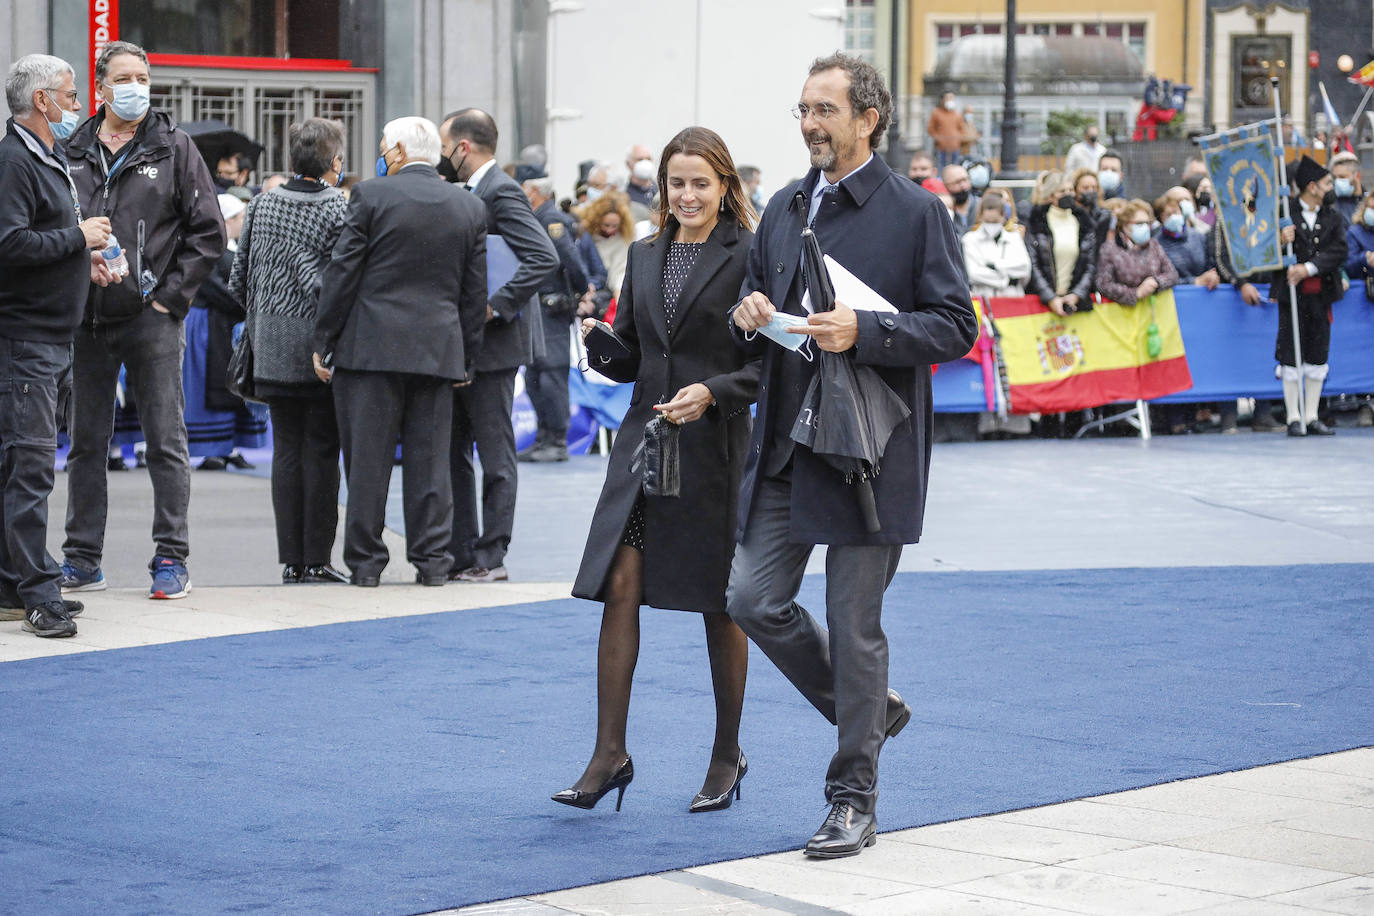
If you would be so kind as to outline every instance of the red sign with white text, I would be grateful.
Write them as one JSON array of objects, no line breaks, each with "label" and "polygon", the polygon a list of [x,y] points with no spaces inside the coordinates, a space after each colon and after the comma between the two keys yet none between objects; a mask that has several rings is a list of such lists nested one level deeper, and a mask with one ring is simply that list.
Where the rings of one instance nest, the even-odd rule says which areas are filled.
[{"label": "red sign with white text", "polygon": [[119,0],[89,0],[89,83],[88,88],[91,114],[94,114],[97,107],[95,92],[95,81],[96,61],[107,44],[118,39]]}]

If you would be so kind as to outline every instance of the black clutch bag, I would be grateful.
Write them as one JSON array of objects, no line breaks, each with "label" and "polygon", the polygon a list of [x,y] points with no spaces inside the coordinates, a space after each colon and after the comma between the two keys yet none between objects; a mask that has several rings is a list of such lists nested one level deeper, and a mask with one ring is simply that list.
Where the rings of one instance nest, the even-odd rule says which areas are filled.
[{"label": "black clutch bag", "polygon": [[627,358],[631,355],[631,349],[624,339],[618,336],[610,325],[603,321],[597,320],[595,326],[587,335],[585,339],[585,344],[590,355],[604,362]]},{"label": "black clutch bag", "polygon": [[644,493],[651,496],[676,497],[680,496],[680,426],[659,416],[646,423],[643,442],[637,447],[631,461],[631,471],[640,473]]}]

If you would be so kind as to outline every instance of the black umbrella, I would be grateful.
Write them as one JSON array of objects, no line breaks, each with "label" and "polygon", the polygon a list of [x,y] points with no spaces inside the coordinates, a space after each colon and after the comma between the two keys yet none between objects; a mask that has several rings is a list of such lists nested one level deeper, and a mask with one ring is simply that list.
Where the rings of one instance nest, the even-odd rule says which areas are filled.
[{"label": "black umbrella", "polygon": [[213,173],[220,160],[236,154],[243,154],[256,162],[265,148],[222,120],[212,119],[182,123],[177,126],[192,138]]},{"label": "black umbrella", "polygon": [[[881,458],[893,431],[910,416],[910,408],[892,391],[872,367],[855,364],[852,354],[820,351],[819,364],[804,397],[791,437],[843,473],[846,483],[855,487],[856,497],[869,534],[880,531],[871,481],[880,471]],[[815,311],[833,310],[836,297],[815,234],[809,227],[803,230],[803,263],[807,288]]]}]

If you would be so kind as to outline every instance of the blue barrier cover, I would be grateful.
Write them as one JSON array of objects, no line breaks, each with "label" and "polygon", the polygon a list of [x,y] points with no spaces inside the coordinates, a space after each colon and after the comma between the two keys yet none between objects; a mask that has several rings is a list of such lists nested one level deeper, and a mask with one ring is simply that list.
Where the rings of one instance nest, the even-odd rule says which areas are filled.
[{"label": "blue barrier cover", "polygon": [[[1275,373],[1274,353],[1278,324],[1278,304],[1267,300],[1257,306],[1246,305],[1233,287],[1224,284],[1212,291],[1194,285],[1179,285],[1172,289],[1194,387],[1158,400],[1162,402],[1191,403],[1246,397],[1279,398],[1283,392]],[[1329,373],[1323,395],[1374,393],[1374,304],[1366,299],[1362,286],[1355,286],[1334,304]],[[978,412],[987,411],[981,367],[972,361],[962,359],[941,365],[932,378],[934,409],[939,412]]]}]

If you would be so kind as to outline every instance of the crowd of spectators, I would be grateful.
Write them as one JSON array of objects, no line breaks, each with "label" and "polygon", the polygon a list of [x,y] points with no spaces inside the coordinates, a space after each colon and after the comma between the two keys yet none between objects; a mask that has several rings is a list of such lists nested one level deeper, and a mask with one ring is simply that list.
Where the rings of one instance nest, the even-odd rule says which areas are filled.
[{"label": "crowd of spectators", "polygon": [[[1180,184],[1156,190],[1152,199],[1132,194],[1148,190],[1128,184],[1122,154],[1101,144],[1094,124],[1070,150],[1063,169],[1039,172],[1029,195],[1014,202],[1011,191],[989,186],[987,161],[977,157],[945,162],[953,138],[935,139],[936,156],[920,150],[911,157],[907,177],[941,197],[961,238],[967,276],[974,297],[1034,296],[1060,317],[1092,308],[1095,302],[1110,301],[1130,307],[1180,283],[1211,290],[1230,283],[1248,304],[1257,305],[1269,297],[1268,278],[1240,278],[1231,268],[1223,231],[1218,228],[1216,193],[1200,156],[1193,156],[1179,169]],[[1364,193],[1358,157],[1344,152],[1331,157],[1329,167],[1334,183],[1335,207],[1344,220],[1349,252],[1342,282],[1366,285],[1374,302],[1374,193]],[[1176,407],[1161,412],[1165,426],[1173,434],[1215,428],[1227,433],[1237,430],[1237,404],[1227,403],[1199,409]],[[1251,425],[1257,430],[1284,429],[1271,415],[1273,403],[1260,399],[1255,404]],[[1076,427],[1057,418],[1041,427],[1061,431]],[[953,110],[946,106],[940,118],[953,126]]]}]

